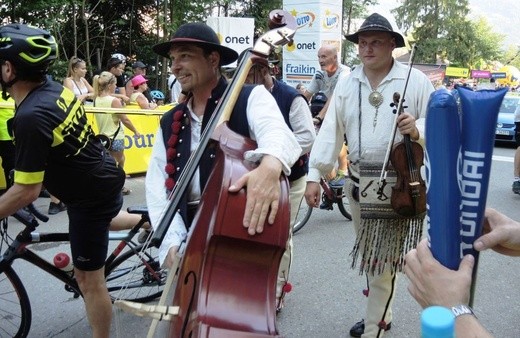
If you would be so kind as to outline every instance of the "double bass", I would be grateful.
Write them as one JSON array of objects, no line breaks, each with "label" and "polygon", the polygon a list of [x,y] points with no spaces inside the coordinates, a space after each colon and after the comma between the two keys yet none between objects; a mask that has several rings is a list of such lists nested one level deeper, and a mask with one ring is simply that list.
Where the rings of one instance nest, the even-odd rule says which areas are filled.
[{"label": "double bass", "polygon": [[252,51],[247,53],[220,101],[201,138],[199,147],[191,156],[172,193],[168,208],[159,222],[153,238],[161,242],[176,212],[180,199],[196,169],[206,145],[211,140],[217,141],[217,152],[214,167],[202,196],[197,212],[191,225],[193,231],[188,240],[180,265],[172,305],[178,308],[178,314],[171,319],[169,337],[277,337],[275,304],[278,269],[289,234],[289,187],[286,177],[280,177],[281,192],[278,212],[274,224],[266,224],[262,233],[250,236],[242,225],[247,194],[243,189],[238,193],[228,193],[229,186],[244,174],[253,169],[254,165],[243,160],[243,152],[257,148],[255,142],[231,131],[227,123],[235,102],[255,59],[259,57],[267,58],[274,48],[291,42],[296,29],[295,19],[286,11],[276,10],[270,13],[270,30],[257,41]]}]

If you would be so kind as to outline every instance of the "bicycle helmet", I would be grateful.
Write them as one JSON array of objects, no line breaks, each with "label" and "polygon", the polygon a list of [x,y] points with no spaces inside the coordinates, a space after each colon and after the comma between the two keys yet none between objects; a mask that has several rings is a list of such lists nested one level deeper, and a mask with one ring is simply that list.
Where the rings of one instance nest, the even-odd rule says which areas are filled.
[{"label": "bicycle helmet", "polygon": [[16,77],[7,83],[0,76],[0,83],[2,87],[2,94],[3,99],[8,99],[7,89],[20,79],[39,80],[46,75],[49,67],[57,57],[57,45],[55,39],[48,31],[23,24],[14,23],[5,25],[0,27],[0,60],[6,60],[12,63],[16,69]]},{"label": "bicycle helmet", "polygon": [[115,53],[111,55],[111,58],[115,58],[120,60],[122,62],[126,62],[126,58],[123,54],[119,53]]},{"label": "bicycle helmet", "polygon": [[48,31],[23,24],[14,23],[0,27],[0,59],[12,62],[17,68],[17,73],[32,73],[37,72],[43,74],[47,72],[49,66],[57,57],[57,45],[55,39]]},{"label": "bicycle helmet", "polygon": [[158,100],[163,100],[165,99],[165,95],[159,90],[152,90],[150,93],[153,99]]}]

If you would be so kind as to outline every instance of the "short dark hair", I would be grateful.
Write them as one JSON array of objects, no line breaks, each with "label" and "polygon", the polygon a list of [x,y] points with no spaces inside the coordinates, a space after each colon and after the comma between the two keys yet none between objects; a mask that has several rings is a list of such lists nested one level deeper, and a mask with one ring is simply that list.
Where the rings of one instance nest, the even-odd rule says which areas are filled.
[{"label": "short dark hair", "polygon": [[106,70],[110,70],[110,69],[118,66],[118,65],[123,63],[123,61],[118,58],[110,58],[107,63],[107,65]]}]

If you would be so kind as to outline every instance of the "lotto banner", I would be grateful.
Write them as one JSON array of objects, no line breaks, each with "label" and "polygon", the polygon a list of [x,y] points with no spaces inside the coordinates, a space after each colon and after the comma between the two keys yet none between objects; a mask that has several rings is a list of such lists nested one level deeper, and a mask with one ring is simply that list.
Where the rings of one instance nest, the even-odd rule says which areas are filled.
[{"label": "lotto banner", "polygon": [[[220,17],[207,17],[207,23],[217,34],[222,45],[224,45],[234,50],[239,54],[244,50],[253,46],[254,42],[254,18]],[[236,62],[225,66],[228,67],[236,67]]]},{"label": "lotto banner", "polygon": [[283,6],[283,8],[295,17],[298,28],[294,38],[294,44],[290,45],[286,45],[283,49],[283,58],[284,62],[283,71],[283,80],[290,85],[294,86],[301,82],[307,85],[311,80],[313,75],[320,69],[317,55],[320,47],[325,44],[335,44],[338,50],[338,58],[340,58],[342,35],[342,10],[340,2],[326,1],[307,1],[285,0]]}]

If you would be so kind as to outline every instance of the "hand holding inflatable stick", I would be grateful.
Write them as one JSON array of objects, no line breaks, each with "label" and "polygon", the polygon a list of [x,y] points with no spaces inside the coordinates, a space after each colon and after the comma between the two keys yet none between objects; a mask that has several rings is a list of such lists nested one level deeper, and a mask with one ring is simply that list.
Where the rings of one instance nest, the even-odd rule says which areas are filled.
[{"label": "hand holding inflatable stick", "polygon": [[499,108],[507,90],[489,90],[475,91],[459,87],[458,92],[461,100],[462,114],[460,122],[453,96],[445,90],[440,90],[433,93],[430,100],[426,123],[426,131],[428,203],[428,228],[432,253],[443,265],[451,269],[457,269],[462,257],[467,254],[475,255],[470,304],[472,306],[478,262],[478,252],[473,249],[473,242],[481,236],[488,189],[495,129]]}]

